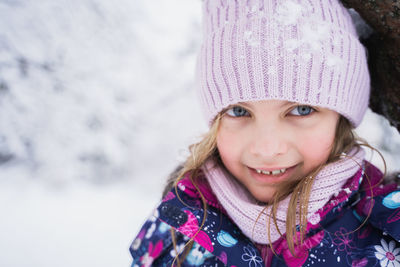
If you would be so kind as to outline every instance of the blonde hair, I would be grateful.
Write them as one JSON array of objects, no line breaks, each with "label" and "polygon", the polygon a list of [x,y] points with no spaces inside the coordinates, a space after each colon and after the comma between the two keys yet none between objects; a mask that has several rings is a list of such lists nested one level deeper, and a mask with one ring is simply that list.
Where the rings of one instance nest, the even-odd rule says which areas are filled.
[{"label": "blonde hair", "polygon": [[[307,208],[313,182],[316,176],[321,169],[328,164],[337,161],[348,153],[351,149],[355,148],[360,149],[361,146],[365,146],[379,153],[383,160],[386,174],[386,164],[380,152],[371,146],[364,140],[360,138],[353,132],[353,128],[349,120],[340,115],[336,128],[335,138],[327,161],[319,166],[305,177],[301,177],[295,181],[286,182],[279,187],[274,194],[273,199],[269,204],[272,205],[272,214],[268,217],[273,220],[275,226],[279,233],[283,236],[278,230],[276,215],[279,202],[291,194],[290,204],[287,212],[286,231],[286,239],[290,251],[294,256],[294,249],[295,245],[303,243],[303,239],[305,235],[307,220]],[[219,155],[216,141],[220,122],[223,116],[223,111],[216,116],[216,117],[208,132],[203,135],[201,141],[189,146],[190,155],[187,159],[183,166],[176,170],[174,174],[170,178],[167,186],[164,192],[164,196],[173,186],[178,197],[177,183],[189,172],[189,178],[200,195],[205,213],[198,231],[199,233],[205,223],[207,211],[207,202],[198,187],[196,181],[199,172],[204,163],[209,159],[213,159],[218,164],[224,167]],[[191,238],[185,247],[182,257],[176,256],[174,262],[176,261],[179,267],[181,262],[186,256],[193,245],[193,238]],[[300,219],[299,223],[300,241],[296,234],[296,210],[299,209]],[[271,225],[270,219],[266,229],[269,232]],[[172,231],[174,241],[174,234]]]}]

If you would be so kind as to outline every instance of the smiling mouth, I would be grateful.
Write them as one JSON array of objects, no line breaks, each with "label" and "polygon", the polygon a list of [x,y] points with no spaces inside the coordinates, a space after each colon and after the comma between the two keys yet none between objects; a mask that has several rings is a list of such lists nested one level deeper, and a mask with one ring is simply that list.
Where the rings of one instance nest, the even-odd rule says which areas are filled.
[{"label": "smiling mouth", "polygon": [[267,175],[278,175],[286,172],[287,168],[281,168],[283,169],[279,169],[271,171],[261,170],[259,169],[255,169],[258,174],[262,174],[260,173]]},{"label": "smiling mouth", "polygon": [[293,172],[296,168],[297,164],[290,167],[273,169],[268,169],[270,170],[254,168],[249,167],[250,170],[254,178],[261,181],[266,182],[276,182],[285,179],[293,174]]}]

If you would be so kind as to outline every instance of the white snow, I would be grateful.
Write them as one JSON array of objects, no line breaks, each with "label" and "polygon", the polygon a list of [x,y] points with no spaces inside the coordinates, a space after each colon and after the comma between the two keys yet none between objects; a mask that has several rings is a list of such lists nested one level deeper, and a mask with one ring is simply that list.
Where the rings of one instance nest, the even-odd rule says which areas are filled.
[{"label": "white snow", "polygon": [[301,4],[295,2],[295,1],[285,0],[287,1],[283,1],[278,5],[277,10],[277,20],[280,25],[292,25],[296,24],[296,23],[301,16],[304,8]]},{"label": "white snow", "polygon": [[[187,155],[187,146],[199,139],[199,135],[207,128],[196,99],[194,79],[195,56],[200,44],[201,0],[123,0],[116,2],[101,0],[64,0],[52,1],[0,0],[0,109],[0,266],[10,267],[129,266],[131,261],[128,249],[143,222],[158,202],[166,177]],[[382,151],[391,169],[398,168],[400,142],[398,133],[387,125],[385,120],[369,112],[358,132]],[[382,168],[376,153],[370,157]]]},{"label": "white snow", "polygon": [[0,251],[0,266],[16,267],[33,266],[130,266],[131,258],[128,249],[143,222],[158,202],[166,177],[187,154],[187,146],[195,141],[206,128],[196,98],[193,81],[196,52],[200,44],[200,1],[177,0],[137,1],[122,0],[117,3],[97,0],[30,1],[0,1],[0,15],[2,19],[0,26],[0,150],[0,161],[11,160],[0,165]]},{"label": "white snow", "polygon": [[3,183],[0,195],[0,208],[2,216],[0,246],[2,253],[0,260],[0,266],[38,266],[42,267],[59,266],[129,266],[130,258],[128,248],[138,230],[138,226],[143,223],[146,216],[150,215],[153,207],[157,204],[155,192],[139,190],[135,188],[135,184],[116,185],[105,187],[95,187],[85,184],[66,190],[44,188],[36,181],[22,183],[17,187],[13,184],[7,184]]}]

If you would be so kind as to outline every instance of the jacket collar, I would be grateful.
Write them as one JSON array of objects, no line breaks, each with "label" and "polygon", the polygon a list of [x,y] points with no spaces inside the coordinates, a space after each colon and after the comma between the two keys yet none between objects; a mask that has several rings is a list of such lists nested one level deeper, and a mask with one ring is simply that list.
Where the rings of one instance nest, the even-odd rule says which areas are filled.
[{"label": "jacket collar", "polygon": [[[257,248],[222,211],[209,205],[207,209],[203,209],[200,199],[185,193],[185,187],[180,187],[176,192],[173,188],[158,207],[159,219],[172,227],[177,231],[190,238],[192,238],[201,246],[211,253],[227,266],[238,266],[248,267],[249,265],[254,266],[261,267],[265,266],[261,256]],[[204,215],[206,220],[203,221]]]}]

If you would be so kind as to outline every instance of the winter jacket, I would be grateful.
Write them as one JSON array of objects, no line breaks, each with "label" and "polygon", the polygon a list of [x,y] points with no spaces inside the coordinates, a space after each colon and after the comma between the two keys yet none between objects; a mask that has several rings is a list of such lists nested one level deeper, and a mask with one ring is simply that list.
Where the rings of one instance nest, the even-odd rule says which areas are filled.
[{"label": "winter jacket", "polygon": [[[275,254],[270,254],[267,266],[400,266],[400,191],[395,184],[383,186],[379,184],[383,174],[370,163],[364,162],[363,168],[350,178],[341,191],[335,194],[325,206],[308,219],[306,238],[303,243],[295,248],[296,257],[290,253],[286,240],[282,237],[273,244]],[[133,259],[132,266],[171,266],[177,253],[183,251],[185,244],[192,238],[194,242],[180,266],[234,266],[259,267],[266,266],[262,256],[256,245],[244,235],[226,214],[210,190],[201,190],[208,203],[206,211],[203,207],[200,196],[189,179],[185,178],[178,185],[178,190],[172,189],[154,211],[153,215],[146,221],[130,248]],[[202,221],[206,213],[206,219],[202,226]]]}]

